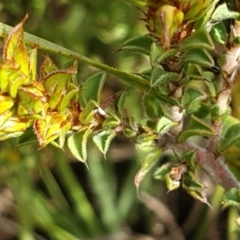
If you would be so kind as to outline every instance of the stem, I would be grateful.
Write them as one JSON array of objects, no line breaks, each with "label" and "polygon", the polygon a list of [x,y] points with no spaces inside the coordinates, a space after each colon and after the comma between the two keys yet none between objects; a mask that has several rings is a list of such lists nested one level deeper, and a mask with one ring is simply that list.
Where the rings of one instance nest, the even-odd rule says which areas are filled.
[{"label": "stem", "polygon": [[120,214],[116,206],[115,189],[114,182],[117,180],[110,176],[109,171],[105,170],[103,165],[107,163],[100,160],[102,160],[99,154],[94,151],[89,151],[89,167],[92,171],[89,171],[89,175],[93,190],[97,200],[99,207],[100,216],[105,228],[107,228],[108,232],[113,233],[119,231],[121,228],[121,221]]},{"label": "stem", "polygon": [[240,188],[240,184],[234,176],[227,167],[225,163],[223,161],[223,157],[216,157],[215,154],[193,144],[188,142],[180,144],[176,144],[176,148],[183,151],[194,150],[196,154],[196,160],[203,168],[212,178],[212,179],[223,187],[227,191],[234,187],[239,188]]},{"label": "stem", "polygon": [[[102,63],[94,61],[92,59],[65,48],[51,42],[35,36],[28,33],[24,32],[24,40],[26,44],[34,48],[36,48],[57,54],[60,54],[69,58],[83,62],[98,69],[105,71],[119,77],[127,83],[140,88],[143,90],[148,91],[150,90],[150,86],[148,81],[145,79],[135,74],[128,73]],[[1,23],[0,24],[0,37],[6,38],[13,29],[13,27],[11,27],[5,24]]]},{"label": "stem", "polygon": [[228,219],[227,223],[228,227],[227,232],[227,239],[230,240],[235,240],[239,239],[238,232],[239,227],[238,226],[236,222],[236,218],[237,220],[239,213],[238,215],[238,210],[237,208],[232,206],[232,207],[229,208],[228,218],[226,219]]},{"label": "stem", "polygon": [[86,223],[87,229],[86,229],[89,233],[94,235],[101,234],[102,230],[101,229],[101,225],[92,206],[91,205],[84,191],[77,181],[76,177],[73,173],[64,155],[61,150],[54,148],[54,155],[57,161],[56,162],[56,169],[61,177],[62,177],[62,183],[63,185],[66,189],[67,193],[73,204],[73,208],[77,216],[78,216],[85,221],[83,222]]},{"label": "stem", "polygon": [[[222,199],[224,195],[224,190],[220,186],[216,186],[213,193],[210,202],[211,207],[212,205],[212,209],[208,208],[206,208],[202,210],[202,214],[198,215],[197,216],[201,217],[197,220],[197,224],[193,232],[193,236],[191,236],[191,240],[197,240],[206,239],[208,233],[208,235],[210,235],[209,231],[213,230],[213,229],[216,224],[218,213],[220,211],[221,207]],[[192,220],[190,219],[190,221],[194,221]]]},{"label": "stem", "polygon": [[142,192],[139,197],[140,201],[149,209],[154,212],[159,219],[168,229],[170,233],[170,235],[169,239],[182,240],[186,239],[185,238],[173,215],[169,209],[158,199],[150,195],[145,192]]}]

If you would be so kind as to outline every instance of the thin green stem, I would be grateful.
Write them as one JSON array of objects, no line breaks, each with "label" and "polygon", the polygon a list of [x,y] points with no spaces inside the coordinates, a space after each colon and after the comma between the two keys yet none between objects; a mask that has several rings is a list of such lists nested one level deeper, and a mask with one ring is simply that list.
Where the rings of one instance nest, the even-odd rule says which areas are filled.
[{"label": "thin green stem", "polygon": [[[34,48],[36,47],[39,49],[43,50],[57,54],[59,54],[70,58],[76,60],[83,62],[88,65],[92,66],[96,68],[107,72],[119,77],[127,83],[134,86],[141,88],[143,90],[148,91],[150,90],[150,86],[148,81],[140,76],[122,71],[118,69],[99,62],[97,62],[87,57],[70,50],[60,46],[51,42],[35,36],[24,32],[24,40],[26,44]],[[11,31],[13,30],[13,28],[5,24],[1,23],[0,24],[0,37],[6,38]]]},{"label": "thin green stem", "polygon": [[56,160],[56,168],[58,173],[62,178],[62,183],[63,185],[66,189],[67,193],[73,204],[73,207],[76,213],[76,215],[83,219],[86,224],[87,225],[89,234],[94,236],[100,234],[101,234],[101,225],[99,221],[93,208],[80,184],[78,182],[76,177],[73,173],[71,168],[64,155],[65,154],[62,154],[61,150],[55,148],[54,151],[55,156]]},{"label": "thin green stem", "polygon": [[211,223],[213,223],[221,207],[222,197],[223,199],[224,190],[222,187],[218,186],[216,186],[214,191],[212,195],[212,198],[210,202],[212,209],[211,209],[208,207],[203,213],[199,222],[198,223],[197,228],[194,232],[194,236],[190,239],[199,240],[206,238],[206,234],[209,232],[207,232]]},{"label": "thin green stem", "polygon": [[235,240],[239,239],[238,232],[238,228],[239,228],[236,222],[236,220],[238,217],[238,209],[235,207],[230,207],[229,210],[227,225],[228,225],[227,238],[229,240]]},{"label": "thin green stem", "polygon": [[102,221],[109,232],[112,233],[119,231],[121,226],[121,221],[120,214],[117,208],[116,201],[116,196],[114,193],[114,187],[112,181],[116,180],[106,173],[103,165],[107,163],[102,162],[100,157],[97,153],[93,151],[89,151],[89,166],[91,170],[89,173],[90,180],[100,208],[100,212]]}]

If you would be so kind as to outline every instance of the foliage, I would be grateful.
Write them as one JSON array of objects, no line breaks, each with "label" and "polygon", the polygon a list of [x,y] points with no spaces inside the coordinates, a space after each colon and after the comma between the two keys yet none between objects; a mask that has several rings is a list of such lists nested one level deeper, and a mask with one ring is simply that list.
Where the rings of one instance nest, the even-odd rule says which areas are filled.
[{"label": "foliage", "polygon": [[[105,174],[100,165],[96,167],[92,161],[87,162],[89,152],[88,147],[91,140],[105,157],[115,136],[123,135],[134,143],[138,155],[141,159],[141,165],[134,179],[139,195],[141,191],[140,184],[149,172],[153,171],[153,179],[165,181],[168,190],[172,191],[181,187],[194,198],[210,206],[206,193],[207,187],[199,175],[200,168],[204,169],[216,183],[222,186],[226,192],[223,203],[239,207],[240,201],[238,179],[240,175],[238,166],[239,148],[240,120],[231,114],[231,96],[238,69],[240,50],[239,44],[240,30],[240,15],[238,5],[226,2],[219,4],[217,0],[193,1],[130,1],[140,8],[144,15],[143,19],[148,30],[148,34],[130,39],[124,42],[118,51],[136,53],[147,57],[148,61],[147,67],[136,75],[104,64],[59,46],[23,32],[23,28],[27,15],[13,30],[2,24],[2,35],[9,31],[4,45],[2,61],[0,68],[0,140],[17,138],[16,146],[20,147],[35,139],[41,149],[51,144],[57,148],[64,149],[66,141],[72,155],[89,166],[93,185]],[[30,239],[35,225],[47,232],[52,239],[73,239],[102,234],[101,223],[97,221],[94,226],[95,214],[71,172],[67,163],[60,156],[56,165],[60,174],[64,175],[64,185],[71,201],[75,203],[75,210],[70,210],[66,200],[57,186],[51,173],[42,165],[36,154],[34,161],[24,161],[19,171],[11,166],[13,172],[22,184],[26,184],[25,191],[16,196],[20,199],[19,203],[21,217],[21,207],[29,203],[20,194],[31,194],[31,174],[26,170],[31,166],[40,166],[40,171],[50,193],[54,190],[57,196],[52,196],[55,208],[49,206],[44,212],[45,198],[39,194],[32,200],[33,206],[40,215],[30,215],[31,223],[22,219],[23,228],[22,239]],[[75,62],[69,67],[60,70],[49,57],[45,57],[38,71],[37,49],[42,49],[71,58]],[[123,81],[124,89],[108,97],[105,101],[101,101],[101,95],[109,72]],[[100,217],[102,222],[111,233],[119,230],[124,217],[119,214],[108,216],[105,209]],[[103,71],[92,74],[79,84],[78,77],[78,61]],[[112,197],[101,196],[102,189],[96,185],[95,190],[103,210],[107,205],[114,211],[114,201],[110,201]],[[71,226],[62,219],[58,217],[62,212],[77,224]],[[132,110],[131,102],[135,96],[140,103],[137,107],[138,115]],[[8,184],[15,192],[18,187],[12,178],[7,178]],[[170,153],[170,160],[157,166],[159,159]],[[85,232],[78,231],[78,225],[82,220],[87,227]],[[59,198],[65,208],[57,206]],[[87,204],[83,208],[80,199]],[[54,150],[59,157],[59,150]],[[118,208],[122,209],[120,200]],[[26,160],[26,155],[20,151]],[[109,188],[103,184],[102,188]]]}]

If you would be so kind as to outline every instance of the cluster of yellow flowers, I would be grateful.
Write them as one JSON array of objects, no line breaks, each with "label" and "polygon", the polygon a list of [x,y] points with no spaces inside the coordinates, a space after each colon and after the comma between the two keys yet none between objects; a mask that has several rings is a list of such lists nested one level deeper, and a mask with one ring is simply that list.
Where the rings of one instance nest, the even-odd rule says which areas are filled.
[{"label": "cluster of yellow flowers", "polygon": [[28,50],[23,41],[23,25],[25,19],[17,25],[8,37],[5,44],[3,52],[3,61],[0,65],[0,140],[4,140],[13,137],[17,137],[24,133],[26,129],[32,126],[39,142],[40,146],[43,147],[57,139],[60,141],[54,144],[63,148],[66,133],[73,128],[77,128],[77,125],[80,125],[79,118],[80,107],[78,101],[78,95],[79,89],[76,85],[72,83],[72,79],[76,72],[76,68],[72,67],[65,70],[59,70],[47,56],[41,66],[39,76],[37,76],[37,48]]}]

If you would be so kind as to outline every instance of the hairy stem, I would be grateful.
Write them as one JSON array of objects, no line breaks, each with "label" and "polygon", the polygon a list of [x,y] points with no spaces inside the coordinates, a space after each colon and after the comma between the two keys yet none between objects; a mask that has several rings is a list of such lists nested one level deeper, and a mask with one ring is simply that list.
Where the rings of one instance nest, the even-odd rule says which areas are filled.
[{"label": "hairy stem", "polygon": [[[149,91],[150,87],[149,82],[145,79],[135,74],[128,73],[107,65],[93,60],[87,57],[70,50],[60,46],[51,42],[35,36],[24,32],[24,40],[26,44],[34,48],[36,48],[50,52],[63,55],[72,59],[77,60],[83,62],[88,65],[95,67],[98,69],[105,71],[119,77],[126,82],[131,85],[141,88],[142,90]],[[13,30],[13,28],[5,24],[1,23],[0,24],[0,37],[6,38],[11,31]]]},{"label": "hairy stem", "polygon": [[240,184],[234,176],[227,167],[223,160],[223,157],[219,156],[217,156],[212,152],[208,151],[193,144],[188,142],[180,144],[176,144],[176,148],[182,151],[185,151],[194,150],[196,154],[196,162],[200,164],[205,171],[211,176],[214,181],[222,186],[227,191],[234,187],[239,188],[240,188]]}]

